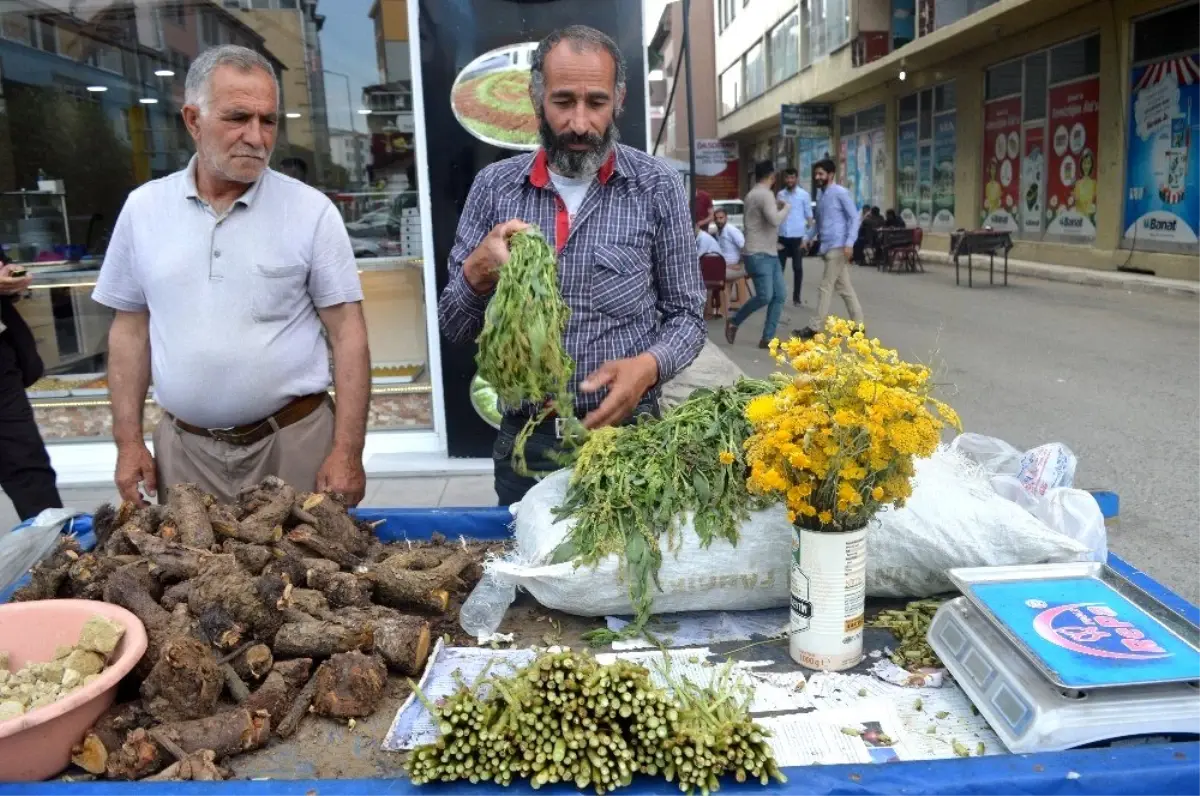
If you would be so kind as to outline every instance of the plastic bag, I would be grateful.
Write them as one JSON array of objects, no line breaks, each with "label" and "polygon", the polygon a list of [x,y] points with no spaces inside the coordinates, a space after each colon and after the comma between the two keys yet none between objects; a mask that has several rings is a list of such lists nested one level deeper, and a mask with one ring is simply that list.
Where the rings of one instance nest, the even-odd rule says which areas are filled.
[{"label": "plastic bag", "polygon": [[1022,453],[1012,445],[997,438],[970,432],[959,434],[950,444],[950,448],[963,454],[992,474],[1016,476],[1021,468]]},{"label": "plastic bag", "polygon": [[29,524],[19,527],[0,538],[0,592],[4,592],[31,568],[52,552],[65,524],[79,513],[69,509],[46,509],[31,520]]},{"label": "plastic bag", "polygon": [[1107,531],[1103,513],[1094,497],[1086,491],[1072,488],[1057,488],[1049,490],[1041,497],[1032,513],[1052,529],[1088,547],[1088,561],[1103,562],[1107,560]]},{"label": "plastic bag", "polygon": [[902,509],[885,509],[879,516],[879,524],[868,529],[867,594],[882,597],[923,597],[954,589],[945,572],[950,568],[1031,564],[1087,560],[1089,552],[1087,545],[1054,530],[1019,504],[1007,499],[993,488],[994,477],[959,450],[942,447],[931,458],[915,460],[914,492]]},{"label": "plastic bag", "polygon": [[[917,461],[914,492],[904,509],[881,512],[879,524],[868,532],[867,595],[921,597],[951,589],[944,570],[954,567],[1025,564],[1081,560],[1088,550],[1081,544],[1055,532],[1020,507],[993,491],[986,472],[962,455],[941,446],[931,459]],[[522,587],[544,606],[580,616],[628,615],[633,613],[617,556],[606,558],[594,567],[577,567],[574,563],[549,564],[554,551],[570,532],[572,521],[554,522],[553,510],[565,497],[570,473],[564,470],[539,482],[514,509],[515,549],[507,556],[488,561],[485,578],[467,602],[478,599],[482,621],[472,619],[470,633],[487,636],[498,628],[503,614],[494,606],[511,603],[511,592],[501,587]],[[707,610],[750,610],[788,606],[793,530],[782,506],[753,514],[740,530],[740,544],[735,547],[720,539],[704,549],[688,521],[681,522],[679,550],[664,553],[659,579],[663,590],[654,594],[654,613]]]}]

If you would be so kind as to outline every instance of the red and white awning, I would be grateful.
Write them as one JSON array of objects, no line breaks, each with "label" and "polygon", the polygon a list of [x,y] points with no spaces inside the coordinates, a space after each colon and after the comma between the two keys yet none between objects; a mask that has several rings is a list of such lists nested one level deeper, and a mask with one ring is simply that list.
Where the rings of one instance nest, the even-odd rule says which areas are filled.
[{"label": "red and white awning", "polygon": [[1200,64],[1195,56],[1187,56],[1160,61],[1147,67],[1145,71],[1134,88],[1137,91],[1165,80],[1173,80],[1182,85],[1189,85],[1200,81]]}]

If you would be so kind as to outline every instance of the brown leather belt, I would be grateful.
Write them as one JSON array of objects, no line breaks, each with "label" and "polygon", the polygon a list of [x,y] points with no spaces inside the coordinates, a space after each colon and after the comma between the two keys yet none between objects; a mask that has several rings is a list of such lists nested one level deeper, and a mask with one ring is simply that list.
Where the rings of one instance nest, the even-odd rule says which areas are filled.
[{"label": "brown leather belt", "polygon": [[214,439],[228,444],[246,446],[262,440],[279,430],[303,420],[331,399],[323,392],[304,396],[294,399],[273,415],[259,422],[223,429],[207,429],[189,424],[173,416],[170,417],[175,427],[184,432],[195,435]]}]

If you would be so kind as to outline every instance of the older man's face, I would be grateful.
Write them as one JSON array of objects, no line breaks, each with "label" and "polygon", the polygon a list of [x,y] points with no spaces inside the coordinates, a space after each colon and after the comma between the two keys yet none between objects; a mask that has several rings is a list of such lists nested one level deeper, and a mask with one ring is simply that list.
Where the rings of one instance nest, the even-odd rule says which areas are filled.
[{"label": "older man's face", "polygon": [[616,65],[611,55],[602,47],[580,46],[576,42],[562,41],[547,54],[544,65],[545,99],[538,111],[541,142],[555,171],[565,176],[574,177],[595,172],[604,161],[618,137],[615,120],[624,97],[615,93]]},{"label": "older man's face", "polygon": [[212,74],[208,101],[204,114],[192,105],[185,108],[185,120],[196,143],[198,155],[208,169],[218,177],[233,182],[251,183],[258,179],[268,164],[276,139],[278,118],[278,101],[276,84],[269,74],[259,69],[245,71],[229,66],[220,66]]}]

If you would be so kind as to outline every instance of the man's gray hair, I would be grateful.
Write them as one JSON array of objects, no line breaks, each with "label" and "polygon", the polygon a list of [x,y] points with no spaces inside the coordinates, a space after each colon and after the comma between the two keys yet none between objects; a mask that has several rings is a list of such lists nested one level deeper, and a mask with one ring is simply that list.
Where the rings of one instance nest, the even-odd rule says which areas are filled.
[{"label": "man's gray hair", "polygon": [[599,49],[608,53],[614,61],[615,73],[613,102],[618,102],[626,89],[626,64],[620,50],[612,38],[600,31],[584,25],[573,25],[555,31],[540,42],[532,57],[530,89],[534,107],[540,116],[543,111],[545,96],[545,60],[550,51],[561,42],[568,42],[577,53],[592,49]]},{"label": "man's gray hair", "polygon": [[239,45],[221,45],[203,51],[190,66],[185,80],[185,104],[198,106],[202,114],[206,112],[211,94],[211,81],[214,71],[220,66],[231,66],[243,72],[247,72],[257,69],[266,72],[275,83],[278,97],[278,82],[274,68],[269,60],[259,52]]}]

